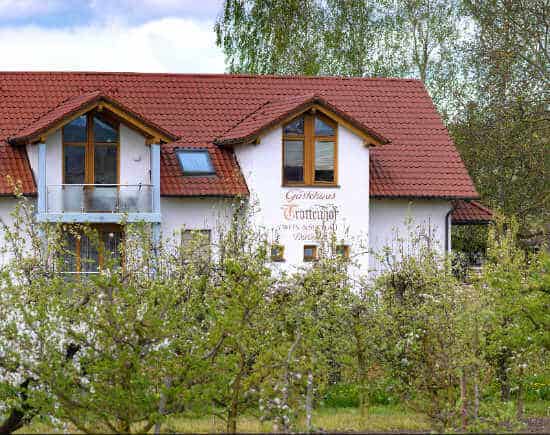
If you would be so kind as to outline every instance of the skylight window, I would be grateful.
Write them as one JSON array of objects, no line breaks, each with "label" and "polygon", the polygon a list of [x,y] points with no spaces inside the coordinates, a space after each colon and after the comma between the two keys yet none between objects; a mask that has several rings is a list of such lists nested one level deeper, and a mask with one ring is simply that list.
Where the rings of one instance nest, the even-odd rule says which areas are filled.
[{"label": "skylight window", "polygon": [[209,154],[207,150],[178,150],[177,153],[178,159],[183,171],[183,175],[214,175],[215,173]]}]

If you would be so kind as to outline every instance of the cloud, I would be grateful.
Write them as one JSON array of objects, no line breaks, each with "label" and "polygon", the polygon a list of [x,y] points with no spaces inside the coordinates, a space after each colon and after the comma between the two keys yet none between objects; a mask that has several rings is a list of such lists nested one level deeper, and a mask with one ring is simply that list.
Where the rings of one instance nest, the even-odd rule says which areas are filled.
[{"label": "cloud", "polygon": [[[0,28],[0,40],[5,41],[0,46],[0,70],[66,70],[163,72],[224,72],[224,62],[222,50],[216,47],[212,21],[177,18],[163,18],[136,25],[123,24],[117,21],[70,28],[46,28],[29,26]],[[155,0],[143,0],[151,2]]]}]

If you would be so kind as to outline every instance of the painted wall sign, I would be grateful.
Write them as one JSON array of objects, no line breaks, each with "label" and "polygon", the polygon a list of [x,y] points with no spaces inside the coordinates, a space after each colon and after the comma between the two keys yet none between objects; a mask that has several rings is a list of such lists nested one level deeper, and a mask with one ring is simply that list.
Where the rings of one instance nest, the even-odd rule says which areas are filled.
[{"label": "painted wall sign", "polygon": [[337,221],[340,216],[340,209],[336,202],[336,192],[326,192],[311,190],[295,189],[297,190],[289,190],[283,193],[283,199],[281,207],[282,215],[282,222],[277,228],[277,233],[290,235],[295,240],[313,240],[318,238],[319,233],[335,232],[338,226]]}]

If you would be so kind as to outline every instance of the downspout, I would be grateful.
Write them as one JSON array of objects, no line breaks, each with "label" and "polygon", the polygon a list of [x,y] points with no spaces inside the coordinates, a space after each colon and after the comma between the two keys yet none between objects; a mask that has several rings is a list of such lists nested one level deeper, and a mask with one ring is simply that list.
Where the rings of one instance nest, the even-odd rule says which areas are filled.
[{"label": "downspout", "polygon": [[452,205],[450,210],[446,213],[445,218],[445,254],[448,255],[450,248],[449,236],[451,225],[450,218],[453,212],[456,208],[453,202],[451,202]]}]

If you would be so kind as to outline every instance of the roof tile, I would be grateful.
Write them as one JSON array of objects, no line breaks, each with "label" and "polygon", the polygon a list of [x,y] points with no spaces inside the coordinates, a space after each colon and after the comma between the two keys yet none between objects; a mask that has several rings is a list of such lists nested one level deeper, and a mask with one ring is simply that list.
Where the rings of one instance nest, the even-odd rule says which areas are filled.
[{"label": "roof tile", "polygon": [[[231,149],[217,147],[214,142],[250,114],[268,101],[291,99],[306,95],[320,95],[344,113],[388,139],[391,143],[371,149],[371,196],[405,196],[460,198],[474,198],[478,196],[463,163],[421,81],[406,79],[378,79],[331,77],[298,77],[227,75],[55,72],[6,72],[0,74],[0,178],[0,193],[9,194],[10,190],[3,179],[8,174],[20,179],[27,194],[36,190],[28,161],[23,148],[19,149],[7,144],[7,138],[13,137],[68,100],[99,91],[110,96],[164,129],[180,137],[178,141],[163,145],[161,167],[161,191],[163,195],[225,195],[246,194],[248,190]],[[206,147],[211,154],[218,177],[184,177],[172,151],[181,147]]]},{"label": "roof tile", "polygon": [[491,222],[493,219],[493,211],[476,201],[470,201],[458,200],[453,202],[453,210],[451,216],[452,220],[452,224],[456,225],[473,224],[483,224]]}]

